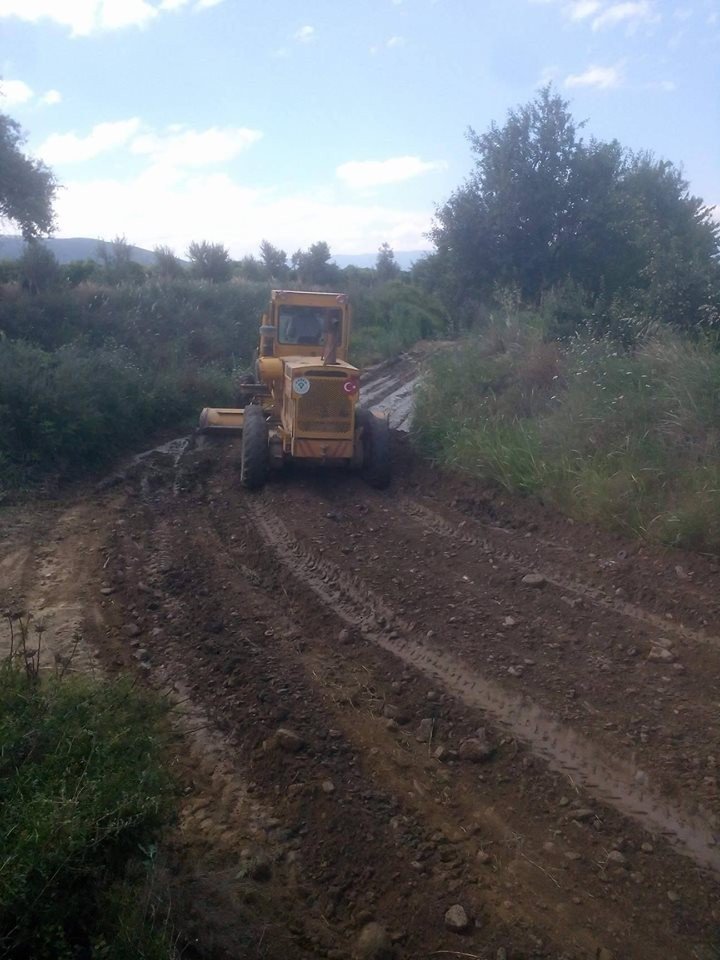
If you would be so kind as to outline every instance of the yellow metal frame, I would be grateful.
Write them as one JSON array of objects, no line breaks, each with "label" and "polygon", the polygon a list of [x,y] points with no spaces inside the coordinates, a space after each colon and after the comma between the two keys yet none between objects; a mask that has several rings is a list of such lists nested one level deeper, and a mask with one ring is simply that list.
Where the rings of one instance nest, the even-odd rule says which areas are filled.
[{"label": "yellow metal frame", "polygon": [[347,294],[306,291],[295,291],[273,290],[271,296],[270,312],[263,321],[275,328],[275,340],[273,352],[274,357],[318,357],[319,345],[307,344],[284,344],[280,342],[277,335],[279,330],[279,308],[284,305],[340,309],[342,317],[341,326],[341,336],[337,350],[337,356],[339,360],[347,361],[352,323],[352,312]]},{"label": "yellow metal frame", "polygon": [[[257,364],[258,380],[270,391],[261,401],[269,416],[271,452],[273,458],[289,457],[329,462],[356,459],[355,410],[359,393],[335,394],[326,388],[332,380],[343,381],[359,377],[359,370],[347,361],[352,321],[351,309],[347,295],[336,293],[274,290],[272,294],[269,310],[263,317],[260,332],[260,354]],[[339,309],[342,313],[335,363],[324,363],[321,344],[284,344],[279,341],[279,310],[283,305]],[[245,410],[229,408],[205,408],[200,417],[200,428],[207,433],[242,430]],[[342,424],[342,430],[299,429],[304,396],[314,400],[313,387],[325,400],[318,400],[319,409],[323,411],[317,423]],[[311,385],[309,395],[297,396],[293,387],[295,379],[300,376],[308,378]]]}]

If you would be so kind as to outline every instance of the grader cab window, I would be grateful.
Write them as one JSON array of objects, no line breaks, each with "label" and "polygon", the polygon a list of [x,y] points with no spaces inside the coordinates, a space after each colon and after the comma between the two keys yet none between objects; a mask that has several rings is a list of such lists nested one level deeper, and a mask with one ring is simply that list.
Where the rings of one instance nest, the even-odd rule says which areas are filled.
[{"label": "grader cab window", "polygon": [[322,345],[325,341],[325,336],[330,324],[334,320],[341,321],[341,311],[337,309],[302,306],[281,306],[279,313],[278,336],[279,342],[285,344],[312,345]]}]

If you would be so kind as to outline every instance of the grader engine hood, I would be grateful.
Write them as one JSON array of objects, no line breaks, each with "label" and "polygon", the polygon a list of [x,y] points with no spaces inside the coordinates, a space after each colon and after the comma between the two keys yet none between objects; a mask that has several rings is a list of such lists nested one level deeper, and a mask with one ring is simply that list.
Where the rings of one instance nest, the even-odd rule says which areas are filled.
[{"label": "grader engine hood", "polygon": [[283,396],[283,426],[290,437],[293,456],[351,458],[353,453],[354,409],[359,390],[359,370],[343,361],[330,365],[310,364],[304,358],[286,360]]}]

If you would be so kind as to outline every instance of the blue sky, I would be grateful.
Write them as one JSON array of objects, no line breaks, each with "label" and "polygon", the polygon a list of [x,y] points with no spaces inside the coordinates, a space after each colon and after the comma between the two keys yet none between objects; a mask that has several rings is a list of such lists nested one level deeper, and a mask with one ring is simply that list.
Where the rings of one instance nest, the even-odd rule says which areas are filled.
[{"label": "blue sky", "polygon": [[222,242],[235,257],[255,252],[263,237],[291,252],[322,238],[339,254],[373,252],[385,240],[397,250],[423,249],[435,206],[444,201],[472,168],[465,132],[469,125],[481,132],[494,120],[502,124],[508,109],[525,102],[549,79],[570,102],[575,119],[587,121],[586,134],[652,151],[681,165],[692,189],[711,205],[720,204],[720,0],[365,0],[364,4],[329,0],[268,0],[263,4],[232,0],[0,0],[2,110],[17,119],[28,133],[28,148],[52,167],[63,186],[57,202],[58,236],[124,237],[141,246],[169,245],[182,255],[192,240]]}]

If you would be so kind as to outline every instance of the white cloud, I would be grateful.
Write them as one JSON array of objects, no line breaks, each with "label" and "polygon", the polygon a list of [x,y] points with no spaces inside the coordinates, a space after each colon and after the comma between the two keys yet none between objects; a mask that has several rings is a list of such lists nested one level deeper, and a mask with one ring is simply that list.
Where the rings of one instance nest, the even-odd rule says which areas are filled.
[{"label": "white cloud", "polygon": [[228,162],[261,138],[262,132],[246,128],[211,128],[201,131],[179,127],[162,134],[148,133],[135,137],[130,144],[131,153],[148,156],[154,164],[176,168],[199,167]]},{"label": "white cloud", "polygon": [[621,2],[608,2],[608,0],[530,0],[531,3],[557,7],[566,19],[576,22],[590,21],[594,31],[622,24],[626,25],[629,31],[636,29],[642,22],[655,23],[661,19],[660,15],[656,10],[656,0],[621,0]]},{"label": "white cloud", "polygon": [[61,102],[62,96],[58,90],[54,89],[50,89],[43,94],[40,98],[40,104],[47,106],[55,105]]},{"label": "white cloud", "polygon": [[407,40],[402,36],[392,36],[387,40],[386,45],[388,48],[392,48],[405,46]]},{"label": "white cloud", "polygon": [[51,106],[61,102],[62,97],[59,91],[55,89],[48,90],[42,95],[36,95],[32,88],[22,80],[0,80],[0,108],[19,106],[24,104],[33,105]]},{"label": "white cloud", "polygon": [[27,22],[36,23],[43,20],[48,20],[69,28],[74,36],[84,36],[100,30],[111,30],[133,25],[142,26],[157,16],[159,10],[145,0],[0,0],[0,17],[16,17]]},{"label": "white cloud", "polygon": [[139,131],[140,121],[137,117],[126,120],[102,123],[95,125],[86,137],[79,136],[73,132],[64,134],[52,134],[37,150],[38,155],[49,165],[87,161],[124,145]]},{"label": "white cloud", "polygon": [[601,0],[575,0],[565,7],[565,14],[572,20],[577,21],[585,19],[593,15],[599,11],[602,5]]},{"label": "white cloud", "polygon": [[175,124],[160,132],[143,128],[139,118],[97,124],[86,136],[80,136],[74,132],[51,135],[38,149],[37,154],[49,164],[63,164],[83,162],[118,149],[125,149],[136,156],[146,158],[152,167],[160,167],[170,176],[174,170],[210,166],[229,162],[263,136],[260,131],[239,127],[212,127],[205,130],[196,130]]},{"label": "white cloud", "polygon": [[2,80],[0,83],[0,101],[3,106],[10,107],[15,106],[29,102],[34,97],[34,93],[31,87],[23,81],[19,80]]},{"label": "white cloud", "polygon": [[366,189],[405,181],[427,172],[444,168],[444,162],[426,162],[415,156],[402,156],[380,161],[351,161],[338,166],[336,170],[336,177],[352,189]]},{"label": "white cloud", "polygon": [[608,27],[614,26],[621,23],[626,23],[629,27],[636,26],[643,21],[653,21],[657,19],[652,4],[649,0],[629,0],[631,1],[612,4],[601,12],[592,22],[592,29],[596,31]]},{"label": "white cloud", "polygon": [[316,32],[314,27],[309,25],[304,25],[295,32],[294,39],[301,43],[308,43],[314,41],[316,38]]},{"label": "white cloud", "polygon": [[431,226],[432,210],[400,208],[364,202],[339,204],[329,195],[309,192],[284,194],[254,190],[241,186],[224,173],[168,177],[157,167],[129,180],[66,181],[56,204],[60,236],[106,236],[125,235],[131,242],[149,249],[164,243],[183,254],[191,241],[204,239],[225,244],[236,259],[247,253],[257,253],[260,238],[266,237],[285,250],[303,248],[320,239],[328,242],[334,254],[375,251],[384,240],[396,249],[428,249],[429,244],[424,235]]},{"label": "white cloud", "polygon": [[155,18],[158,14],[157,9],[145,0],[104,0],[98,11],[95,29],[104,30],[113,30],[120,29],[130,26],[143,26]]},{"label": "white cloud", "polygon": [[604,67],[592,65],[581,74],[571,74],[566,77],[564,83],[567,88],[578,87],[594,87],[598,89],[607,89],[619,86],[622,81],[622,74],[620,68],[616,66],[610,67]]},{"label": "white cloud", "polygon": [[29,23],[36,23],[47,20],[68,28],[73,36],[87,36],[96,32],[117,30],[132,26],[144,27],[164,12],[178,10],[192,2],[194,11],[216,6],[221,0],[162,0],[158,4],[145,0],[0,0],[0,18],[15,17]]}]

